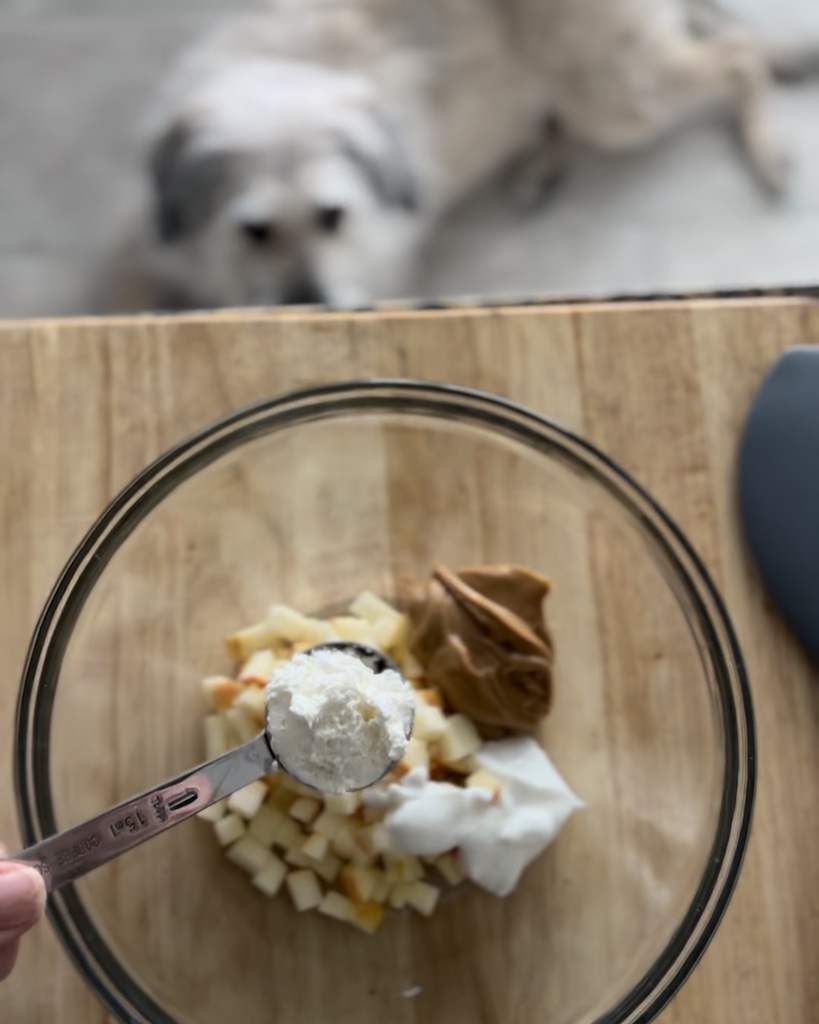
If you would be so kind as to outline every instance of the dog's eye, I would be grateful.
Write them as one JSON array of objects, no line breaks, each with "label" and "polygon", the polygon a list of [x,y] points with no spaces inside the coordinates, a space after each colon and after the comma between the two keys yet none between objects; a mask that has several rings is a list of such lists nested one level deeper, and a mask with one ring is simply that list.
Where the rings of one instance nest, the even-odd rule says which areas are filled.
[{"label": "dog's eye", "polygon": [[272,244],[275,239],[275,226],[269,222],[245,222],[241,224],[241,229],[247,239],[255,245],[260,246],[264,246]]},{"label": "dog's eye", "polygon": [[323,232],[331,234],[338,231],[344,218],[344,209],[335,206],[319,207],[316,213],[316,220],[319,227]]}]

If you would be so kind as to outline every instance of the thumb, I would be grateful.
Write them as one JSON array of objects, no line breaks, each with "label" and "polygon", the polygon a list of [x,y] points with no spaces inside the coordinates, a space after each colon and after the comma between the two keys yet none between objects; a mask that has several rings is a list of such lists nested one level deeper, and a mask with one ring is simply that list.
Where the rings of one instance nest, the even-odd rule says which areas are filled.
[{"label": "thumb", "polygon": [[45,905],[46,895],[43,879],[35,869],[12,861],[0,862],[0,944],[11,941],[20,936],[40,920]]}]

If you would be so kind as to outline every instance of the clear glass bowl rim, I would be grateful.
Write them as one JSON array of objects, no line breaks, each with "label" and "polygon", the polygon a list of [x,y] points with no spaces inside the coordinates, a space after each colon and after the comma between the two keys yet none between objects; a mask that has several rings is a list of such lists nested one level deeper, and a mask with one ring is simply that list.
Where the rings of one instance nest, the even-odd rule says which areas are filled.
[{"label": "clear glass bowl rim", "polygon": [[[753,709],[747,674],[736,635],[722,600],[706,568],[676,523],[628,472],[585,439],[552,420],[508,399],[463,386],[406,379],[366,378],[292,390],[258,402],[216,420],[168,449],[135,477],[105,509],[72,554],[54,586],[34,630],[23,669],[15,724],[14,779],[20,828],[26,847],[57,831],[50,785],[50,726],[59,673],[72,631],[86,600],[114,553],[145,516],[180,484],[213,461],[252,440],[285,428],[351,413],[411,414],[474,424],[561,459],[588,474],[638,520],[673,569],[675,583],[689,604],[717,686],[722,722],[725,762],[718,824],[706,866],[691,905],[649,970],[616,1005],[599,1017],[594,1024],[646,1024],[657,1017],[687,979],[713,937],[734,891],[749,838],[756,784],[756,744]],[[127,1024],[178,1024],[136,982],[108,948],[72,884],[50,897],[47,914],[68,954],[107,1009]]]}]

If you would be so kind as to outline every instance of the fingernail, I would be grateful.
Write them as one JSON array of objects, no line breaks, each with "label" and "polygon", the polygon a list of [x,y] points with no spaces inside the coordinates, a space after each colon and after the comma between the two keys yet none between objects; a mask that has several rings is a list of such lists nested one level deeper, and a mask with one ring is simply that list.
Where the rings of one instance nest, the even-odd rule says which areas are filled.
[{"label": "fingernail", "polygon": [[12,922],[19,918],[27,919],[32,916],[32,912],[39,913],[44,903],[44,886],[37,872],[30,868],[16,865],[0,874],[0,922]]}]

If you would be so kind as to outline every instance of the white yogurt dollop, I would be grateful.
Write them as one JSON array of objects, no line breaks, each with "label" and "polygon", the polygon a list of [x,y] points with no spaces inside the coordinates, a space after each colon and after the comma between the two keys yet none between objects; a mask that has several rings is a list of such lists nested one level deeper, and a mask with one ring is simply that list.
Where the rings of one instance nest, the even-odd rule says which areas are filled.
[{"label": "white yogurt dollop", "polygon": [[397,784],[365,793],[365,801],[389,807],[385,820],[391,849],[408,854],[435,856],[458,846],[462,868],[474,883],[499,896],[507,896],[516,886],[525,868],[552,842],[573,812],[585,805],[569,788],[538,743],[527,736],[485,743],[474,757],[502,784],[499,796],[483,788],[460,788],[450,784],[431,781],[425,768],[414,769]]}]

